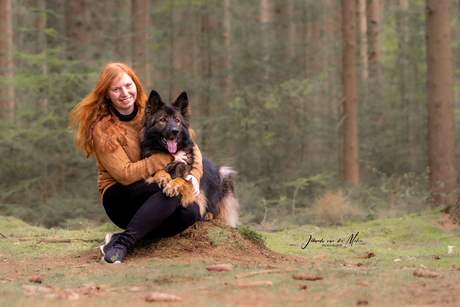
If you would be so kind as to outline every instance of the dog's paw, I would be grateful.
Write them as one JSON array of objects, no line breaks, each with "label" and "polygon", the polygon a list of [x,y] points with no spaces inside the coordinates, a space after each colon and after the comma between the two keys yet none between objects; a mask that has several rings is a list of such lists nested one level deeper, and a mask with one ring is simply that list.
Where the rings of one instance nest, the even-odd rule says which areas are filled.
[{"label": "dog's paw", "polygon": [[171,180],[171,176],[166,171],[163,170],[157,171],[154,176],[152,181],[156,183],[160,188],[162,188],[166,187]]},{"label": "dog's paw", "polygon": [[164,194],[169,197],[174,197],[180,194],[181,193],[182,185],[180,181],[180,180],[184,181],[183,180],[179,178],[175,178],[177,179],[171,180],[164,186],[163,191]]}]

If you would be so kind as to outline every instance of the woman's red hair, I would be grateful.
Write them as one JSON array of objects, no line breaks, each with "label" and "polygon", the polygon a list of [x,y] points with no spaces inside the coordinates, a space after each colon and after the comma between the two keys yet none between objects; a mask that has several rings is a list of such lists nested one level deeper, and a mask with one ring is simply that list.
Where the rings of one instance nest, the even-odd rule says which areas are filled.
[{"label": "woman's red hair", "polygon": [[117,146],[117,141],[121,144],[126,144],[126,131],[122,126],[119,120],[112,110],[112,104],[108,96],[108,92],[110,87],[114,81],[118,81],[122,76],[123,72],[127,74],[132,79],[136,86],[137,90],[137,98],[135,102],[138,107],[138,112],[143,112],[147,98],[145,93],[139,80],[131,68],[122,63],[109,63],[103,69],[99,77],[95,87],[81,102],[79,102],[69,114],[70,124],[71,129],[76,132],[75,139],[75,146],[85,152],[88,157],[95,157],[93,137],[94,128],[98,122],[101,122],[100,129],[101,136],[102,150],[110,152],[115,150]]}]

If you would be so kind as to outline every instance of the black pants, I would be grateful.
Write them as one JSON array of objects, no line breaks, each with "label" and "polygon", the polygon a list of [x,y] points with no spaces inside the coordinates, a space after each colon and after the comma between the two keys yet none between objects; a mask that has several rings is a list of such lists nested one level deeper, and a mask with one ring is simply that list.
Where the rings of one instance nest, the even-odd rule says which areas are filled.
[{"label": "black pants", "polygon": [[165,196],[161,189],[155,184],[148,184],[143,181],[139,181],[127,186],[124,186],[118,183],[108,188],[105,192],[103,198],[103,205],[108,216],[115,225],[125,230],[118,238],[115,244],[123,244],[131,251],[136,242],[143,238],[163,238],[175,235],[183,231],[200,219],[199,206],[195,203],[191,204],[186,208],[180,207],[180,195],[172,198]]}]

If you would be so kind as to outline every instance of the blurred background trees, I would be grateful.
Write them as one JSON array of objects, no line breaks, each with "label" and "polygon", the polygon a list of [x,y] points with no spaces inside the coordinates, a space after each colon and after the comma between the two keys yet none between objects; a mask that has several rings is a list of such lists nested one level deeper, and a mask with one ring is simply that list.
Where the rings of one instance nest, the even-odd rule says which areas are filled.
[{"label": "blurred background trees", "polygon": [[[68,128],[68,113],[93,87],[101,69],[107,62],[122,61],[134,67],[147,91],[155,89],[169,102],[182,91],[187,91],[191,100],[192,124],[197,133],[197,142],[203,153],[217,163],[226,163],[238,171],[236,187],[245,223],[286,221],[300,223],[314,222],[326,202],[321,195],[336,195],[328,198],[347,205],[349,220],[393,216],[425,209],[432,205],[452,205],[458,180],[455,165],[459,157],[460,83],[459,1],[385,0],[250,0],[104,0],[100,1],[26,0],[0,0],[0,214],[17,216],[31,223],[72,227],[85,221],[106,219],[97,190],[95,161],[87,159],[73,148],[73,137]],[[430,22],[438,13],[441,9],[444,23]],[[438,34],[443,42],[430,46]],[[434,87],[445,96],[437,96]],[[431,105],[443,112],[432,111]],[[429,54],[442,56],[438,60]],[[441,60],[444,66],[435,68]]]}]

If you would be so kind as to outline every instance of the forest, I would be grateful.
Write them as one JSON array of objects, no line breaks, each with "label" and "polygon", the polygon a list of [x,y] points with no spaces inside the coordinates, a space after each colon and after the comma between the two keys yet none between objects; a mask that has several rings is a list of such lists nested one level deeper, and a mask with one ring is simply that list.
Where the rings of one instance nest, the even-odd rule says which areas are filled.
[{"label": "forest", "polygon": [[444,205],[458,221],[456,161],[460,159],[460,21],[459,1],[381,0],[99,0],[0,0],[0,215],[14,216],[34,225],[74,228],[108,221],[98,193],[96,162],[75,149],[67,115],[93,88],[103,66],[110,62],[123,62],[134,68],[148,94],[154,88],[168,103],[184,90],[190,97],[192,126],[196,132],[196,142],[203,154],[218,164],[227,164],[237,171],[234,190],[240,202],[242,223],[268,226],[280,223],[335,225],[403,215]]}]

